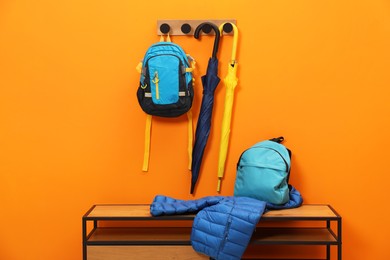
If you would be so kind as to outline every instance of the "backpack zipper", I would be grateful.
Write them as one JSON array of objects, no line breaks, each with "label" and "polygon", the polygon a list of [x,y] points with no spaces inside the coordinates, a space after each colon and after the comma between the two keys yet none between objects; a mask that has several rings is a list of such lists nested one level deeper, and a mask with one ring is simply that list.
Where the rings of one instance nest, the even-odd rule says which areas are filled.
[{"label": "backpack zipper", "polygon": [[247,163],[240,163],[239,167],[248,167],[261,168],[272,169],[274,170],[287,172],[287,171],[284,167],[278,168],[279,167],[274,167],[271,165],[263,164]]},{"label": "backpack zipper", "polygon": [[[177,52],[179,52],[182,56],[183,54],[187,57],[185,53],[180,50],[176,44],[171,44],[163,43],[161,44],[157,44],[156,47],[163,46],[170,46],[175,48]],[[188,66],[186,67],[190,67],[189,61],[183,58],[183,60],[179,55],[175,54],[169,54],[167,55],[172,55],[176,56],[181,60]],[[148,60],[154,56],[165,55],[167,54],[160,54],[162,53],[156,54],[150,53],[151,57],[148,58],[147,60]],[[160,51],[155,51],[158,52]],[[145,63],[146,65],[146,62]]]},{"label": "backpack zipper", "polygon": [[156,94],[156,98],[158,101],[159,97],[159,87],[158,83],[159,83],[158,73],[159,72],[155,71],[154,78],[152,81],[155,85]]},{"label": "backpack zipper", "polygon": [[[161,53],[159,54],[151,55],[151,56],[147,58],[144,64],[145,64],[145,67],[149,65],[148,64],[149,60],[159,56],[171,56],[175,57],[181,62],[183,62],[183,58],[182,60],[181,57],[179,55],[173,54],[163,54],[165,53],[161,54]],[[184,61],[187,66],[185,67],[189,67],[188,63],[187,63],[185,59]]]},{"label": "backpack zipper", "polygon": [[280,152],[275,149],[267,147],[260,146],[256,147],[252,147],[247,149],[241,154],[237,163],[237,170],[240,165],[240,162],[242,157],[245,152],[251,149],[268,149],[273,151],[277,153],[282,159],[285,164],[286,168],[286,172],[290,173],[289,172],[289,168],[288,164],[286,160]]},{"label": "backpack zipper", "polygon": [[[149,60],[159,56],[170,56],[175,57],[178,59],[179,63],[179,68],[178,68],[180,76],[179,79],[179,91],[185,91],[185,96],[190,96],[186,82],[185,76],[185,72],[182,76],[181,72],[182,64],[183,66],[182,60],[178,55],[174,54],[158,54],[152,56],[147,59],[145,63],[145,67],[147,67],[146,73],[149,73]],[[158,72],[156,71],[155,71],[153,79],[149,79],[155,84],[156,96],[157,101],[159,98],[159,86],[158,82],[160,81],[158,76]],[[143,87],[140,88],[145,89],[147,85],[147,83],[144,84],[145,87],[141,86]],[[183,86],[184,88],[181,87]]]}]

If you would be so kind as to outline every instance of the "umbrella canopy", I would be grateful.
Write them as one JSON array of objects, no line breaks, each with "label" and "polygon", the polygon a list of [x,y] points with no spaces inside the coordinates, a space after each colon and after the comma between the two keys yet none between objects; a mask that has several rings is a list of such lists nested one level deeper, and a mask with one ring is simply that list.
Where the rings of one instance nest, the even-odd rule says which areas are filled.
[{"label": "umbrella canopy", "polygon": [[[224,84],[226,88],[224,111],[221,132],[220,148],[218,162],[218,178],[217,191],[220,192],[222,179],[224,174],[225,169],[225,165],[228,149],[229,142],[231,121],[235,87],[236,87],[238,82],[237,73],[236,50],[237,49],[238,31],[237,27],[233,24],[228,23],[233,27],[234,35],[232,53],[231,60],[229,64],[228,69],[227,75],[224,79]],[[221,32],[225,24],[222,24],[219,28]]]},{"label": "umbrella canopy", "polygon": [[218,75],[218,60],[216,57],[219,41],[220,32],[217,26],[211,23],[204,23],[199,25],[196,29],[194,34],[195,38],[199,38],[199,33],[203,26],[208,25],[212,27],[215,32],[216,36],[212,56],[209,60],[206,75],[202,76],[203,94],[201,107],[199,116],[196,128],[195,138],[195,142],[192,154],[192,168],[191,189],[190,193],[193,194],[199,175],[204,152],[208,139],[210,133],[212,113],[213,109],[214,99],[214,93],[216,88],[220,81],[220,78],[216,75]]}]

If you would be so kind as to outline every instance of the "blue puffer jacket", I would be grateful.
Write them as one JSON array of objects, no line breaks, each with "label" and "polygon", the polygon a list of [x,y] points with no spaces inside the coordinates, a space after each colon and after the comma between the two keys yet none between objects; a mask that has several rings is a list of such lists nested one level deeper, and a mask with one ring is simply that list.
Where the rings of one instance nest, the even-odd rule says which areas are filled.
[{"label": "blue puffer jacket", "polygon": [[247,197],[210,196],[195,200],[180,200],[165,196],[160,195],[155,197],[150,207],[150,211],[153,216],[182,214],[191,213],[197,213],[193,223],[191,237],[191,244],[195,251],[202,253],[218,260],[236,260],[241,258],[249,243],[252,235],[260,218],[264,212],[269,209],[277,209],[299,207],[302,203],[302,198],[297,190],[291,187],[290,192],[290,201],[283,205],[275,205]]},{"label": "blue puffer jacket", "polygon": [[232,197],[214,196],[206,197],[196,200],[183,201],[164,196],[156,196],[151,206],[151,213],[153,216],[191,213],[197,213],[194,219],[191,236],[191,244],[195,251],[202,253],[216,259],[221,259],[225,260],[234,259],[240,259],[246,248],[249,242],[255,227],[259,220],[265,209],[266,203],[251,198],[243,197]]}]

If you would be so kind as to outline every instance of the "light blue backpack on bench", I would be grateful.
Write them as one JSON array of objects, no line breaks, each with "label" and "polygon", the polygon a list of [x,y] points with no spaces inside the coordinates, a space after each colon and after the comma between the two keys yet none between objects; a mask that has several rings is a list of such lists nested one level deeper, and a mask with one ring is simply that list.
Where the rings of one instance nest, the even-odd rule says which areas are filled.
[{"label": "light blue backpack on bench", "polygon": [[285,139],[282,137],[278,137],[270,140],[259,142],[243,152],[240,157],[237,166],[237,170],[234,191],[234,196],[242,196],[249,197],[279,205],[283,204],[289,201],[289,189],[288,184],[291,161],[291,152],[283,145],[280,143]]}]

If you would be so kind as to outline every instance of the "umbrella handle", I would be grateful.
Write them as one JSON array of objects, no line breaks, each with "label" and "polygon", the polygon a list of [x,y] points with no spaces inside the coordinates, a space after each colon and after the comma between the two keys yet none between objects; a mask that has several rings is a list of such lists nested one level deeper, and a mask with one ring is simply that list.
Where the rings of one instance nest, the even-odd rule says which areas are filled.
[{"label": "umbrella handle", "polygon": [[231,59],[232,63],[231,65],[234,66],[234,64],[236,60],[236,54],[238,39],[238,29],[235,24],[231,23],[224,23],[220,25],[219,29],[221,34],[223,33],[223,30],[224,26],[228,24],[231,25],[234,33],[233,43]]},{"label": "umbrella handle", "polygon": [[217,55],[219,45],[220,37],[220,32],[218,27],[214,24],[210,22],[204,22],[197,26],[196,30],[195,28],[194,37],[197,39],[199,39],[200,33],[204,26],[210,26],[215,32],[215,37],[213,49],[212,56],[214,58],[216,58],[216,53]]}]

